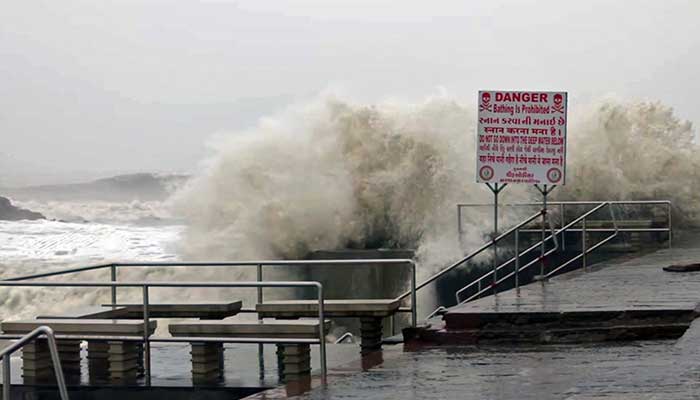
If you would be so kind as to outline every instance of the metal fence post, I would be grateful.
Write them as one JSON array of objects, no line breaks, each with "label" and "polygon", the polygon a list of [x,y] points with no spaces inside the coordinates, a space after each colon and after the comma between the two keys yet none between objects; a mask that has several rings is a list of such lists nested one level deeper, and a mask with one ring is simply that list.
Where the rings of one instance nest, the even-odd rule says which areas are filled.
[{"label": "metal fence post", "polygon": [[324,301],[323,285],[319,282],[315,282],[318,292],[319,309],[318,310],[319,325],[320,367],[321,365],[322,381],[324,386],[327,382],[327,373],[326,354],[325,331]]},{"label": "metal fence post", "polygon": [[11,373],[10,355],[9,354],[3,357],[3,400],[10,400]]},{"label": "metal fence post", "polygon": [[671,204],[669,201],[667,208],[668,206],[668,229],[669,227],[668,236],[668,245],[669,249],[672,248],[672,209]]},{"label": "metal fence post", "polygon": [[143,285],[143,314],[144,330],[143,334],[144,342],[144,362],[146,379],[146,383],[149,387],[151,384],[151,356],[149,336],[149,289],[148,285]]},{"label": "metal fence post", "polygon": [[50,327],[45,327],[44,329],[49,346],[51,358],[54,365],[54,370],[56,379],[58,383],[60,398],[67,400],[68,396],[63,369],[62,369],[57,346],[53,331]]},{"label": "metal fence post", "polygon": [[515,285],[517,294],[521,293],[520,292],[519,283],[519,275],[520,263],[519,254],[520,256],[519,247],[519,229],[516,229],[514,233],[515,247]]},{"label": "metal fence post", "polygon": [[[259,375],[262,380],[265,376],[264,355],[264,344],[260,343],[259,342],[258,347],[259,374]],[[257,290],[257,300],[258,304],[263,303],[263,287],[258,285]],[[257,264],[257,282],[261,283],[263,279],[262,264]],[[260,314],[258,314],[258,321],[262,320]]]},{"label": "metal fence post", "polygon": [[[112,307],[115,307],[117,303],[117,287],[112,285],[111,290],[111,299]],[[115,265],[111,265],[110,268],[111,282],[114,282],[113,283],[117,281],[117,268]]]},{"label": "metal fence post", "polygon": [[586,241],[587,233],[586,225],[586,221],[585,217],[582,221],[582,268],[585,270],[587,266],[587,239]]}]

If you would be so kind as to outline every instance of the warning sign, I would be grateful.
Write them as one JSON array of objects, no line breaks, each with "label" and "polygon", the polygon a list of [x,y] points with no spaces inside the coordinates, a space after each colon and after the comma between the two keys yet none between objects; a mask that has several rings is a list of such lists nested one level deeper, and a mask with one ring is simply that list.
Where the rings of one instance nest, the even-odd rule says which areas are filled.
[{"label": "warning sign", "polygon": [[567,92],[479,91],[478,131],[477,136],[477,183],[506,183],[551,184],[561,185],[565,184],[566,157]]}]

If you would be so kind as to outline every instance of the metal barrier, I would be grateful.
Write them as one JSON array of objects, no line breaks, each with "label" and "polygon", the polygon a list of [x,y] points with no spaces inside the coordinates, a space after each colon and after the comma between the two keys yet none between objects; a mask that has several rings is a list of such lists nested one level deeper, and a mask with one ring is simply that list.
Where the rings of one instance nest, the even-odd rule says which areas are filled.
[{"label": "metal barrier", "polygon": [[338,338],[335,342],[335,344],[339,344],[346,340],[347,339],[354,339],[354,335],[350,332],[346,332]]},{"label": "metal barrier", "polygon": [[25,345],[33,341],[42,336],[46,337],[48,344],[61,400],[69,400],[69,398],[63,373],[53,330],[49,327],[45,326],[41,326],[20,338],[17,342],[11,344],[0,351],[0,357],[3,363],[3,400],[10,400],[11,388],[11,355],[16,351],[20,349]]},{"label": "metal barrier", "polygon": [[[540,275],[541,279],[547,279],[555,274],[562,269],[576,261],[582,259],[583,267],[586,268],[586,255],[607,243],[616,237],[618,233],[617,221],[612,206],[608,201],[600,204],[556,231],[551,230],[551,235],[546,238],[556,240],[557,236],[564,233],[580,223],[582,223],[583,228],[582,253],[547,273],[542,270]],[[536,263],[541,261],[541,257],[536,259],[521,267],[520,264],[520,258],[529,252],[541,246],[541,242],[539,242],[520,253],[519,244],[519,233],[521,228],[527,224],[521,223],[510,230],[515,236],[515,256],[501,264],[493,271],[489,271],[471,283],[456,292],[455,296],[458,304],[470,301],[480,296],[491,288],[481,289],[480,281],[515,262],[515,267],[514,271],[504,276],[495,283],[497,285],[514,276],[515,286],[516,290],[519,289],[519,274]],[[587,235],[586,224],[586,219],[606,206],[609,207],[611,220],[613,224],[612,234],[591,247],[587,249],[585,236]],[[473,286],[479,283],[479,287],[476,293],[464,300],[460,299],[460,295]],[[544,256],[548,256],[558,249],[556,247],[547,252]]]},{"label": "metal barrier", "polygon": [[[494,245],[500,242],[506,238],[518,228],[526,225],[543,215],[539,212],[532,215],[523,221],[517,226],[509,230],[490,241],[471,253],[442,270],[434,274],[430,277],[416,286],[416,290],[419,290],[451,271],[470,261]],[[406,291],[397,298],[402,299],[410,295],[411,291]]]},{"label": "metal barrier", "polygon": [[[355,259],[353,260],[262,260],[219,262],[163,262],[129,263],[113,263],[64,269],[50,272],[9,278],[0,280],[0,282],[24,281],[41,278],[66,275],[83,272],[110,268],[110,282],[118,282],[118,268],[164,268],[187,267],[256,267],[256,282],[264,282],[263,275],[263,267],[287,266],[292,265],[322,265],[328,267],[367,264],[384,264],[388,265],[407,264],[411,267],[411,279],[410,288],[407,295],[401,295],[395,299],[402,300],[406,297],[411,296],[411,309],[401,308],[400,312],[411,312],[411,326],[415,326],[417,321],[416,296],[416,262],[411,259]],[[111,306],[117,306],[117,286],[112,286],[111,291]],[[263,302],[263,292],[261,286],[257,292],[258,303]],[[247,313],[254,313],[255,309],[244,309],[240,312]]]},{"label": "metal barrier", "polygon": [[[566,215],[567,207],[580,206],[595,206],[604,203],[619,207],[624,206],[665,206],[667,227],[630,228],[618,227],[617,232],[640,232],[645,233],[664,232],[668,233],[668,247],[672,248],[672,203],[668,200],[632,200],[628,201],[560,201],[548,202],[548,205],[554,206],[558,206],[560,218],[560,228],[566,224]],[[457,228],[460,239],[464,231],[462,223],[462,208],[485,207],[493,207],[492,203],[459,203],[457,206]],[[500,205],[503,207],[517,207],[521,208],[530,207],[541,207],[543,203],[529,202],[522,203],[507,203]],[[588,229],[588,232],[611,232],[615,230],[610,228],[602,228],[598,229]],[[521,232],[536,233],[540,231],[534,230],[521,230]],[[581,232],[581,229],[569,229],[568,232]],[[562,240],[562,247],[565,248],[565,242]],[[625,221],[618,221],[623,225]]]},{"label": "metal barrier", "polygon": [[[105,340],[140,341],[144,342],[144,366],[147,386],[151,384],[151,342],[188,342],[192,341],[203,342],[252,343],[283,343],[306,344],[318,344],[320,348],[320,363],[322,379],[325,385],[327,374],[327,362],[325,338],[324,311],[324,298],[322,283],[311,281],[244,282],[137,282],[46,282],[0,281],[0,287],[108,287],[115,288],[119,287],[142,288],[142,301],[144,330],[143,337],[126,336],[126,337],[78,335],[58,335],[58,339],[71,339],[78,340],[82,339]],[[309,287],[316,288],[318,301],[319,339],[278,339],[256,338],[239,339],[225,338],[189,338],[185,337],[171,338],[150,338],[149,333],[149,288],[233,288],[235,287],[259,288],[268,287]],[[16,339],[19,337],[12,335],[0,335],[0,339]]]}]

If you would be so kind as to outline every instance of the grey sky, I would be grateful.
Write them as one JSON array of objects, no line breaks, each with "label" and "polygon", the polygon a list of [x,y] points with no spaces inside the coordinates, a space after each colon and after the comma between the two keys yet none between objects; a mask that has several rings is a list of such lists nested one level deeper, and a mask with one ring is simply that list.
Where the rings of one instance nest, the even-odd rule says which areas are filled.
[{"label": "grey sky", "polygon": [[334,0],[300,1],[48,0],[5,0],[0,6],[0,185],[72,180],[132,171],[191,171],[205,154],[204,142],[211,134],[250,126],[261,116],[330,87],[361,101],[373,102],[386,98],[418,100],[443,88],[457,98],[472,100],[479,88],[521,88],[569,90],[572,106],[612,93],[622,97],[658,99],[676,108],[680,116],[700,123],[698,67],[700,63],[700,1],[642,1],[562,0],[516,1],[436,1]]}]

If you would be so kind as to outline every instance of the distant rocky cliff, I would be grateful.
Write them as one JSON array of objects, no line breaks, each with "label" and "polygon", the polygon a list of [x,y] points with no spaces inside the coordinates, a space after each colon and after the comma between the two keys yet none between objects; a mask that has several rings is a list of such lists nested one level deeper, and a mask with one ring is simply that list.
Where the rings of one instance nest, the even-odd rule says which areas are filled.
[{"label": "distant rocky cliff", "polygon": [[7,220],[11,221],[24,220],[33,220],[46,219],[41,213],[35,212],[25,209],[14,206],[9,199],[4,197],[0,196],[0,220]]},{"label": "distant rocky cliff", "polygon": [[14,199],[24,201],[28,200],[43,201],[107,201],[120,202],[137,200],[142,201],[161,201],[166,199],[179,187],[184,184],[189,177],[185,175],[163,175],[146,173],[115,176],[83,183],[32,186],[28,187],[3,188],[2,191]]}]

